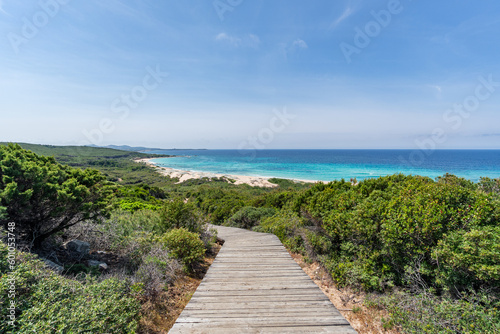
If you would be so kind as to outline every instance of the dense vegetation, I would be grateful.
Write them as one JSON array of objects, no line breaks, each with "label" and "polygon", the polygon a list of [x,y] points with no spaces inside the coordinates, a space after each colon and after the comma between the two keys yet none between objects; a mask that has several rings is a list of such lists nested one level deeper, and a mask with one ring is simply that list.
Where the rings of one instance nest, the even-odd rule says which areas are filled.
[{"label": "dense vegetation", "polygon": [[39,156],[32,152],[24,150],[18,145],[0,146],[0,207],[3,207],[4,218],[0,217],[0,224],[6,228],[9,221],[16,222],[16,231],[20,239],[34,244],[39,247],[44,240],[54,234],[83,221],[97,221],[105,217],[105,209],[113,191],[106,179],[102,174],[95,170],[81,170],[59,164],[51,157]]},{"label": "dense vegetation", "polygon": [[[135,333],[137,328],[140,308],[139,301],[125,282],[114,278],[98,281],[90,276],[80,281],[63,277],[44,268],[45,264],[34,256],[26,253],[17,252],[16,259],[18,264],[12,275],[6,275],[8,265],[7,260],[7,248],[5,244],[0,242],[0,294],[1,298],[0,323],[0,333],[76,333],[84,329],[94,333]],[[13,275],[15,279],[17,292],[16,301],[16,310],[18,314],[16,329],[7,323],[9,300],[6,293],[9,285],[9,280]]]},{"label": "dense vegetation", "polygon": [[[109,312],[109,322],[95,325],[102,331],[119,332],[143,331],[144,307],[148,300],[161,298],[164,288],[173,282],[180,271],[194,273],[204,254],[211,249],[214,239],[205,226],[207,222],[251,229],[276,234],[288,248],[322,264],[341,288],[346,286],[371,293],[365,302],[365,306],[386,309],[391,317],[384,320],[384,327],[411,333],[493,333],[500,332],[500,228],[500,179],[484,179],[476,183],[450,175],[433,180],[428,177],[396,175],[362,181],[356,184],[344,180],[310,185],[272,178],[279,187],[274,189],[255,188],[244,185],[236,186],[222,180],[193,180],[177,185],[178,180],[160,176],[151,168],[131,161],[139,153],[85,148],[83,157],[64,153],[65,148],[31,146],[34,151],[55,156],[56,161],[82,168],[77,171],[60,165],[52,159],[39,157],[11,145],[1,149],[24,156],[22,166],[32,164],[44,170],[61,170],[62,175],[83,175],[74,181],[92,189],[94,183],[85,183],[85,177],[93,176],[99,189],[110,189],[111,195],[104,191],[101,198],[109,198],[99,220],[86,219],[81,223],[53,234],[45,243],[53,247],[76,236],[90,243],[92,249],[109,251],[120,257],[120,264],[114,274],[96,272],[79,263],[66,270],[78,276],[48,274],[39,261],[24,253],[18,253],[19,260],[37,269],[29,273],[20,265],[15,274],[34,283],[33,288],[23,290],[19,322],[25,332],[42,329],[57,317],[66,326],[84,326],[85,322],[76,312],[43,304],[43,296],[56,281],[62,294],[51,295],[51,304],[77,305],[84,294],[94,303],[118,302],[121,312]],[[0,158],[0,176],[7,175],[0,185],[0,217],[5,223],[13,219],[12,202],[7,202],[7,185],[11,183]],[[26,184],[36,184],[44,179],[29,178],[32,168],[21,169]],[[0,280],[0,294],[3,300],[7,285]],[[66,187],[63,176],[60,183],[51,182],[51,187]],[[97,305],[85,317],[92,317],[93,312],[101,312]],[[0,265],[3,280],[7,268]],[[71,286],[71,293],[64,292],[66,288]],[[82,170],[88,167],[99,170]]]},{"label": "dense vegetation", "polygon": [[[23,149],[18,145],[0,146],[0,306],[0,333],[75,333],[80,332],[105,333],[118,333],[153,332],[161,329],[169,287],[182,275],[197,275],[206,253],[212,252],[216,234],[207,229],[206,222],[195,206],[180,200],[170,201],[165,190],[152,186],[124,186],[110,182],[111,178],[96,170],[75,168],[60,164],[52,157],[46,157]],[[92,253],[76,253],[63,246],[65,242],[74,239],[89,243]],[[91,261],[102,260],[109,262],[104,269],[91,265]],[[125,165],[130,163],[145,168],[148,174],[155,171],[128,160]],[[46,267],[49,260],[55,265],[56,273]],[[15,315],[15,328],[8,322]],[[102,150],[86,148],[86,152],[95,150],[100,155]],[[127,167],[116,172],[127,174]],[[10,308],[12,300],[16,305]]]},{"label": "dense vegetation", "polygon": [[374,300],[372,304],[389,309],[393,317],[386,326],[399,325],[407,332],[482,332],[487,333],[500,332],[500,313],[496,310],[500,305],[500,196],[498,190],[499,180],[483,179],[477,184],[448,174],[435,181],[425,177],[395,175],[363,181],[356,185],[343,181],[315,185],[309,190],[296,193],[275,216],[266,219],[255,229],[277,234],[283,242],[291,248],[321,262],[340,286],[349,286],[368,291],[390,292],[387,297]]},{"label": "dense vegetation", "polygon": [[[124,185],[145,184],[152,186],[163,186],[170,183],[166,179],[147,166],[135,163],[132,159],[158,157],[166,156],[127,151],[123,151],[106,148],[102,148],[79,146],[56,146],[29,144],[21,143],[20,146],[39,155],[55,157],[56,161],[62,164],[81,169],[89,168],[98,170],[111,181]],[[8,145],[5,143],[0,143],[0,145]]]}]

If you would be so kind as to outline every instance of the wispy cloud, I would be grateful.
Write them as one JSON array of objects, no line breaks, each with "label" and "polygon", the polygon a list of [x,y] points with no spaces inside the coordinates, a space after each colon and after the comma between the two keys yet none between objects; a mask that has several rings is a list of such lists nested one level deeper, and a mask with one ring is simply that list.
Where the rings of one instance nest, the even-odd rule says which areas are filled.
[{"label": "wispy cloud", "polygon": [[305,50],[309,48],[308,44],[302,39],[298,38],[292,42],[282,43],[278,44],[279,54],[283,57],[285,61],[288,61],[288,55],[291,54],[298,52],[301,50]]},{"label": "wispy cloud", "polygon": [[239,46],[241,43],[241,39],[229,35],[225,33],[219,33],[215,38],[216,41],[224,42],[228,42],[233,45],[235,46]]},{"label": "wispy cloud", "polygon": [[429,88],[431,88],[434,94],[437,99],[441,99],[442,95],[442,87],[439,85],[428,85]]},{"label": "wispy cloud", "polygon": [[215,38],[216,41],[221,42],[229,43],[235,47],[245,47],[258,48],[261,42],[259,37],[257,35],[251,34],[250,34],[240,37],[230,35],[224,32],[218,34]]},{"label": "wispy cloud", "polygon": [[307,49],[308,47],[307,43],[303,40],[302,39],[298,39],[293,42],[292,47],[297,48],[303,49]]},{"label": "wispy cloud", "polygon": [[335,28],[342,22],[346,19],[350,17],[355,11],[351,1],[349,1],[343,13],[334,21],[332,23],[330,26],[330,29],[334,29]]},{"label": "wispy cloud", "polygon": [[6,14],[8,13],[4,10],[4,0],[0,0],[0,12]]}]

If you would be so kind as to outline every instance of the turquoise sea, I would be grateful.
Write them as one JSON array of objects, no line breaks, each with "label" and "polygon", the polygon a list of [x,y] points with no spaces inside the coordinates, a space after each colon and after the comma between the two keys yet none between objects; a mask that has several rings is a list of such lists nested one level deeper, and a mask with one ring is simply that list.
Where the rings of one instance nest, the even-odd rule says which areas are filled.
[{"label": "turquoise sea", "polygon": [[355,178],[359,180],[398,173],[428,176],[432,178],[449,173],[472,180],[477,182],[481,177],[500,178],[500,150],[443,150],[427,151],[405,150],[259,150],[255,151],[249,150],[162,150],[148,152],[151,153],[177,155],[173,158],[160,158],[152,160],[161,166],[182,170],[241,175],[284,178],[291,179],[329,181],[334,180]]}]

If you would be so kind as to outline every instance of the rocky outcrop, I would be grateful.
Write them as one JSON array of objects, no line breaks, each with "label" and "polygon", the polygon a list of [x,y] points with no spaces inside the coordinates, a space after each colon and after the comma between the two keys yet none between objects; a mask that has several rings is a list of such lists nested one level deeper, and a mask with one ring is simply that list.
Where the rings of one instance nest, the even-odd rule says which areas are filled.
[{"label": "rocky outcrop", "polygon": [[65,245],[68,250],[78,254],[78,255],[85,256],[89,254],[90,248],[90,244],[86,242],[84,242],[80,240],[71,240]]}]

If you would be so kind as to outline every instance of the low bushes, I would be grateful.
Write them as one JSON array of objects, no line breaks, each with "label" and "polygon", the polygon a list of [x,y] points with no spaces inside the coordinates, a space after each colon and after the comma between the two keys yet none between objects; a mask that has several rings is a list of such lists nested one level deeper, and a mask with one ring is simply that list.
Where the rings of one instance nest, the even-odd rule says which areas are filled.
[{"label": "low bushes", "polygon": [[486,285],[500,287],[500,226],[482,226],[466,231],[454,231],[445,236],[438,244],[433,253],[432,256],[439,265],[440,269],[439,272],[438,281],[441,285],[457,287],[461,290],[465,287],[471,286],[478,288]]},{"label": "low bushes", "polygon": [[189,270],[193,264],[203,259],[206,250],[203,242],[196,233],[190,232],[187,229],[181,228],[179,229],[174,229],[166,233],[160,238],[160,242],[164,244],[168,250],[170,255],[175,258],[180,260]]},{"label": "low bushes", "polygon": [[133,277],[137,291],[148,299],[155,299],[159,296],[161,292],[166,290],[170,284],[172,284],[178,276],[178,273],[182,270],[177,260],[171,258],[170,255],[164,248],[155,246],[143,255],[136,271]]},{"label": "low bushes", "polygon": [[398,327],[405,333],[460,333],[464,334],[485,333],[500,333],[500,315],[498,301],[493,298],[486,293],[467,293],[458,298],[452,298],[448,296],[438,297],[431,293],[423,291],[411,294],[403,291],[396,291],[383,296],[371,296],[364,302],[367,307],[382,307],[389,312],[390,317],[384,320],[384,327],[388,329]]},{"label": "low bushes", "polygon": [[203,212],[209,216],[211,223],[218,225],[223,223],[240,209],[245,206],[245,203],[252,197],[252,193],[234,190],[229,190],[210,185],[202,185],[195,191],[188,194],[194,201],[195,205],[200,208]]},{"label": "low bushes", "polygon": [[[6,265],[0,265],[1,272],[0,283],[0,332],[9,333],[63,333],[78,332],[83,329],[95,333],[135,333],[138,325],[140,310],[140,304],[131,291],[127,282],[114,279],[99,281],[90,278],[80,281],[68,279],[58,275],[44,268],[45,264],[41,261],[36,259],[34,255],[18,252],[16,258],[16,264],[15,269],[11,274],[7,274]],[[14,277],[16,286],[16,329],[10,328],[7,321],[7,303],[11,302],[8,296],[8,281],[9,277]],[[5,263],[6,245],[0,242],[0,263]]]},{"label": "low bushes", "polygon": [[262,219],[273,216],[277,211],[273,208],[262,208],[248,207],[244,207],[237,212],[222,225],[226,226],[235,227],[241,228],[250,229],[259,224]]},{"label": "low bushes", "polygon": [[262,221],[260,225],[254,228],[255,231],[275,234],[285,246],[294,252],[304,252],[303,244],[303,240],[300,234],[301,229],[304,225],[303,219],[299,218],[297,214],[292,211],[283,210],[272,217],[270,217]]},{"label": "low bushes", "polygon": [[160,221],[158,225],[160,232],[166,232],[172,229],[179,228],[184,228],[194,233],[202,233],[204,223],[197,213],[195,206],[191,203],[186,203],[180,199],[171,200],[166,202],[160,212]]},{"label": "low bushes", "polygon": [[[308,189],[286,197],[285,202],[277,201],[282,209],[272,217],[264,219],[253,230],[274,233],[291,250],[320,261],[340,286],[387,293],[385,299],[378,304],[390,312],[391,318],[386,320],[385,327],[398,326],[404,332],[415,333],[428,332],[437,333],[500,333],[500,317],[497,310],[500,306],[500,211],[499,180],[483,179],[477,184],[448,174],[435,180],[426,177],[397,175],[361,181],[356,186],[343,180],[324,184],[317,184]],[[272,195],[268,195],[259,204],[267,206]]]},{"label": "low bushes", "polygon": [[[427,284],[439,290],[457,288],[458,279],[467,282],[463,287],[470,287],[473,282],[498,288],[498,282],[494,275],[499,270],[497,252],[498,241],[495,235],[499,222],[499,201],[492,195],[481,191],[477,185],[448,174],[436,181],[427,178],[396,175],[374,180],[361,181],[356,187],[345,181],[333,182],[327,185],[317,185],[305,193],[298,206],[300,214],[308,219],[307,226],[321,225],[316,234],[326,236],[331,240],[332,246],[325,262],[335,279],[341,284],[357,285],[365,289],[382,291],[390,286],[404,286],[405,272],[411,267],[416,268],[417,263],[420,274]],[[466,263],[476,263],[473,267]]]}]

